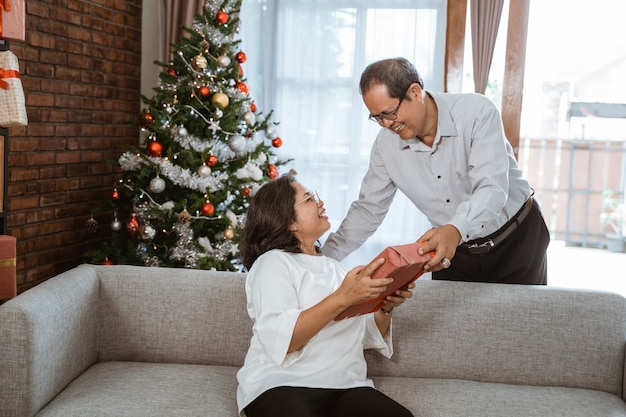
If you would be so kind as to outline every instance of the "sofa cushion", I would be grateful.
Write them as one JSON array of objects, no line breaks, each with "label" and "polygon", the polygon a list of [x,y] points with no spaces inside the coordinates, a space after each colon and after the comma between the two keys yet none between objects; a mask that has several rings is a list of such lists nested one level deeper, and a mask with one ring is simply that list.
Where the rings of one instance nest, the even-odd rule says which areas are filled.
[{"label": "sofa cushion", "polygon": [[570,388],[539,386],[528,386],[480,382],[451,379],[431,379],[379,377],[373,379],[376,387],[412,411],[416,417],[584,417],[597,416],[626,417],[626,403],[615,395],[600,391]]},{"label": "sofa cushion", "polygon": [[96,364],[74,381],[51,402],[38,413],[35,417],[102,417],[106,416],[125,417],[170,417],[175,416],[196,417],[220,417],[237,415],[236,393],[237,383],[236,376],[237,367],[176,364],[164,364],[129,362],[106,362]]},{"label": "sofa cushion", "polygon": [[97,268],[100,279],[99,319],[100,323],[99,362],[116,360],[172,363],[209,364],[242,366],[252,333],[252,323],[246,312],[246,303],[244,287],[245,275],[241,273],[217,271],[185,270],[169,268],[150,268],[138,266],[118,266],[114,268],[102,266]]}]

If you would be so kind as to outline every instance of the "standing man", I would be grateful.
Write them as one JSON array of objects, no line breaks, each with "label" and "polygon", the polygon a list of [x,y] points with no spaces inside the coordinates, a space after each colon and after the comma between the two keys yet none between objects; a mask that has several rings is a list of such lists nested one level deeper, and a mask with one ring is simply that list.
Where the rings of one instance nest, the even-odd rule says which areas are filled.
[{"label": "standing man", "polygon": [[381,224],[398,188],[427,216],[433,227],[416,240],[425,242],[421,252],[435,251],[435,255],[426,266],[436,280],[476,281],[521,284],[547,284],[547,249],[550,239],[546,225],[528,182],[523,176],[504,132],[500,114],[492,102],[481,94],[451,94],[425,91],[422,78],[412,64],[402,57],[374,62],[365,69],[360,79],[360,90],[364,103],[370,112],[369,119],[379,124],[381,129],[372,147],[369,168],[362,181],[359,198],[353,202],[346,217],[336,232],[330,234],[321,250],[325,255],[341,260],[362,245]]}]

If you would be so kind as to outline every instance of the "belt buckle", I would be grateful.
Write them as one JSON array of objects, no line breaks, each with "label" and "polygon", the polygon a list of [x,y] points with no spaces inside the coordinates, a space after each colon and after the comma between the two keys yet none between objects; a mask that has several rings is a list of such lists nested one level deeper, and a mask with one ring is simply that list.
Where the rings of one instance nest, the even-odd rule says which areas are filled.
[{"label": "belt buckle", "polygon": [[469,249],[471,253],[477,254],[488,253],[495,245],[492,239],[491,239],[479,244],[480,243],[475,243],[471,245],[468,246],[468,250]]}]

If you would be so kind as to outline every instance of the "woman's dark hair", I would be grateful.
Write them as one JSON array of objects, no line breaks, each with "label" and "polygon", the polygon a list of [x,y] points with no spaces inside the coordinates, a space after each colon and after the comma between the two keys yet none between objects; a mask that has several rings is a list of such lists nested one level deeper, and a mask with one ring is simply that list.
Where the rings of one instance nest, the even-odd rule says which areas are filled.
[{"label": "woman's dark hair", "polygon": [[291,172],[261,186],[251,200],[247,213],[246,218],[239,245],[242,262],[248,271],[258,256],[272,249],[281,249],[288,252],[301,253],[300,242],[290,230],[290,226],[295,219],[295,210],[294,206],[296,191],[293,184],[296,180]]},{"label": "woman's dark hair", "polygon": [[388,94],[392,98],[402,98],[406,93],[410,85],[417,83],[423,89],[424,83],[422,78],[412,63],[405,58],[399,57],[377,61],[367,66],[361,76],[359,87],[361,95],[367,93],[370,88],[375,85],[383,85],[387,87]]}]

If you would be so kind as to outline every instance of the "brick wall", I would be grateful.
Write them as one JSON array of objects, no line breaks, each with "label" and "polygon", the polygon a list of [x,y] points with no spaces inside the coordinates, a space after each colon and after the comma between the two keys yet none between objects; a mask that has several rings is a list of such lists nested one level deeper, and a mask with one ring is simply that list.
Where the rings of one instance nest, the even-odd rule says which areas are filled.
[{"label": "brick wall", "polygon": [[[97,246],[96,237],[102,238],[102,233],[90,234],[84,224],[111,194],[113,185],[119,177],[116,167],[111,162],[138,140],[138,130],[127,121],[136,119],[140,106],[141,29],[141,0],[27,0],[26,42],[11,42],[11,49],[20,61],[20,73],[25,93],[29,126],[9,129],[9,174],[7,192],[7,234],[17,237],[17,283],[20,292],[85,261],[84,254],[87,248]],[[110,219],[96,216],[101,230],[109,228]]]}]

